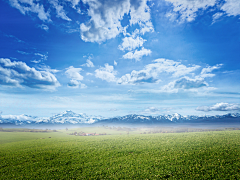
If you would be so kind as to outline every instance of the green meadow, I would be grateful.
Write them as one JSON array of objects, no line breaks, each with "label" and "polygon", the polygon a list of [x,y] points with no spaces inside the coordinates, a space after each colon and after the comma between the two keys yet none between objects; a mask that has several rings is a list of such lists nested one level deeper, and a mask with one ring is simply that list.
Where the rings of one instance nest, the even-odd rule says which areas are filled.
[{"label": "green meadow", "polygon": [[[0,179],[240,179],[240,130],[225,131],[193,132],[144,134],[139,130],[127,132],[125,131],[109,131],[106,133],[112,135],[92,136],[82,136],[68,135],[76,131],[80,131],[80,129],[73,130],[63,130],[55,132],[51,131],[47,132],[0,132]],[[84,131],[100,133],[106,130],[103,128],[90,128]]]}]

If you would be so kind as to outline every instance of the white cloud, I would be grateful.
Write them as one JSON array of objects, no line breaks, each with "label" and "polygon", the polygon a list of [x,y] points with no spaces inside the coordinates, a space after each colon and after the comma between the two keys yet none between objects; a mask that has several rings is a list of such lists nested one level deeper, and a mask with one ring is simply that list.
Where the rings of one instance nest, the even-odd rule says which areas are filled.
[{"label": "white cloud", "polygon": [[34,53],[34,55],[39,56],[41,57],[41,61],[46,61],[48,57],[48,54],[47,56],[48,53],[44,54],[38,53]]},{"label": "white cloud", "polygon": [[72,3],[72,6],[75,10],[77,8],[75,7],[79,4],[80,0],[66,0],[69,1]]},{"label": "white cloud", "polygon": [[37,26],[46,31],[50,30],[48,29],[50,28],[46,25],[44,24],[40,24],[42,25]]},{"label": "white cloud", "polygon": [[100,67],[99,69],[95,70],[95,77],[99,78],[103,80],[106,80],[108,82],[114,82],[116,81],[116,77],[115,76],[117,73],[118,72],[114,70],[114,67],[109,65],[110,64],[105,64],[105,67]]},{"label": "white cloud", "polygon": [[90,75],[91,76],[95,74],[91,73],[87,72],[89,73],[86,73],[86,75]]},{"label": "white cloud", "polygon": [[[207,90],[207,91],[215,89],[216,88],[211,87],[210,88],[208,84],[205,80],[205,78],[210,78],[215,76],[215,74],[211,73],[213,70],[218,69],[222,66],[222,64],[218,64],[214,66],[209,66],[205,68],[202,68],[202,70],[200,74],[195,76],[194,78],[190,78],[186,76],[182,78],[175,80],[166,85],[161,88],[162,91],[167,92],[171,92],[175,93],[178,92],[179,89],[188,90],[193,90],[198,91],[199,88]],[[185,68],[182,68],[175,76],[183,75],[183,72]],[[188,70],[185,70],[186,72],[189,71],[190,74],[191,69]],[[196,66],[196,68],[199,68],[201,66]]]},{"label": "white cloud", "polygon": [[146,65],[143,70],[138,71],[132,70],[131,74],[127,74],[123,76],[118,80],[118,84],[130,84],[149,83],[154,83],[159,82],[160,78],[160,74],[163,73],[165,74],[168,73],[172,74],[172,77],[180,77],[188,74],[191,73],[197,69],[201,67],[197,65],[194,65],[190,67],[188,67],[176,61],[165,59],[157,59],[153,61],[154,63]]},{"label": "white cloud", "polygon": [[38,66],[38,69],[41,70],[53,73],[56,73],[60,71],[60,70],[55,69],[51,69],[51,67],[44,64],[42,64]]},{"label": "white cloud", "polygon": [[25,55],[29,55],[31,53],[29,53],[22,51],[17,50],[18,53]]},{"label": "white cloud", "polygon": [[68,87],[73,88],[79,88],[80,87],[82,89],[87,88],[87,86],[79,81],[74,79],[70,80],[70,82],[68,83]]},{"label": "white cloud", "polygon": [[144,113],[155,113],[160,111],[161,110],[155,107],[149,107],[142,112]]},{"label": "white cloud", "polygon": [[79,81],[82,81],[83,80],[83,76],[79,73],[82,71],[82,68],[75,68],[72,66],[70,66],[65,72],[65,73],[67,76],[67,77],[71,79],[69,83],[68,81],[68,87],[73,88],[78,88],[80,87],[81,89],[86,88],[88,87],[84,84]]},{"label": "white cloud", "polygon": [[70,66],[65,72],[65,73],[67,76],[69,78],[80,81],[83,80],[83,77],[80,73],[81,70],[82,72],[82,68],[75,68],[72,66]]},{"label": "white cloud", "polygon": [[214,66],[209,66],[206,68],[204,68],[202,69],[200,77],[202,78],[211,77],[215,76],[216,75],[211,73],[213,70],[221,68],[222,64],[218,64]]},{"label": "white cloud", "polygon": [[219,13],[215,13],[213,16],[213,20],[212,24],[216,22],[221,16],[223,16],[224,13],[218,12]]},{"label": "white cloud", "polygon": [[114,60],[114,66],[117,66],[118,63]]},{"label": "white cloud", "polygon": [[81,37],[84,41],[91,42],[99,42],[99,43],[108,39],[115,38],[119,33],[123,32],[127,29],[121,26],[121,21],[125,15],[130,14],[131,18],[130,19],[130,24],[133,25],[138,23],[143,30],[140,32],[144,33],[154,30],[152,24],[150,20],[150,10],[147,4],[147,0],[134,0],[136,1],[128,0],[120,0],[116,1],[108,0],[83,0],[83,3],[89,5],[88,15],[91,17],[90,21],[86,23],[82,23],[80,26],[81,32]]},{"label": "white cloud", "polygon": [[101,0],[103,1],[97,0],[83,0],[83,3],[88,4],[89,6],[88,14],[91,18],[89,22],[84,24],[83,22],[80,27],[81,31],[81,36],[84,41],[91,42],[100,42],[116,37],[122,30],[122,28],[120,20],[122,20],[124,15],[128,13],[129,12],[130,4],[128,0],[113,1],[111,0]]},{"label": "white cloud", "polygon": [[36,63],[37,64],[41,62],[41,60],[33,60],[30,62]]},{"label": "white cloud", "polygon": [[167,14],[167,16],[173,19],[175,19],[179,15],[180,22],[186,22],[184,21],[190,22],[194,20],[195,20],[198,11],[201,10],[205,10],[210,7],[212,7],[216,4],[217,0],[166,0],[164,1],[170,2],[173,6],[173,10]]},{"label": "white cloud", "polygon": [[18,9],[21,13],[25,15],[27,13],[31,13],[29,12],[35,13],[37,14],[39,19],[43,21],[52,21],[50,20],[50,16],[49,12],[45,12],[45,10],[43,6],[38,3],[33,1],[34,0],[8,0],[10,1],[10,5],[15,8]]},{"label": "white cloud", "polygon": [[204,112],[213,111],[240,111],[240,104],[232,104],[226,103],[220,102],[222,103],[216,103],[215,105],[209,106],[201,106],[196,108],[197,111],[206,111]]},{"label": "white cloud", "polygon": [[150,55],[152,51],[149,49],[145,49],[143,46],[141,50],[135,50],[134,54],[133,52],[129,52],[124,55],[123,56],[124,59],[135,59],[136,61],[140,61],[140,59],[144,56]]},{"label": "white cloud", "polygon": [[135,38],[131,37],[127,37],[123,38],[123,40],[122,44],[118,46],[119,49],[123,51],[126,50],[131,51],[139,47],[141,47],[146,40],[145,40],[142,38],[138,36],[138,37]]},{"label": "white cloud", "polygon": [[170,18],[172,20],[177,20],[180,22],[185,22],[185,21],[189,22],[194,21],[200,11],[205,10],[212,7],[217,6],[222,12],[218,12],[213,15],[213,23],[215,23],[217,19],[218,19],[226,13],[229,16],[236,16],[240,15],[240,1],[238,0],[226,0],[221,4],[217,4],[221,1],[215,0],[166,0],[164,1],[170,2],[173,6],[173,7],[172,11],[167,13],[166,16]]},{"label": "white cloud", "polygon": [[92,61],[90,60],[92,58],[87,59],[86,63],[81,66],[94,67],[94,65]]},{"label": "white cloud", "polygon": [[58,17],[62,18],[63,20],[72,21],[66,14],[63,8],[63,6],[59,5],[59,4],[58,0],[50,0],[50,2],[56,10],[57,16]]},{"label": "white cloud", "polygon": [[208,85],[204,80],[205,79],[192,79],[188,77],[185,77],[181,78],[172,82],[170,82],[170,83],[166,85],[161,88],[164,92],[178,92],[179,89],[182,89],[187,90],[200,88],[205,87],[209,86]]},{"label": "white cloud", "polygon": [[140,32],[143,34],[145,34],[147,32],[153,32],[154,30],[151,20],[150,8],[148,7],[147,2],[148,0],[140,0],[138,1],[131,1],[131,6],[130,15],[131,17],[130,21],[130,25],[135,24],[139,24],[141,28]]},{"label": "white cloud", "polygon": [[240,15],[240,1],[238,0],[225,0],[225,4],[223,4],[223,7],[222,5],[221,10],[225,11],[228,16],[235,16]]},{"label": "white cloud", "polygon": [[13,61],[13,62],[9,59],[0,58],[0,84],[2,85],[13,86],[17,87],[26,86],[32,88],[39,88],[54,89],[59,86],[60,86],[60,84],[57,79],[51,72],[42,70],[39,71],[34,68],[29,67],[25,62],[19,61]]}]

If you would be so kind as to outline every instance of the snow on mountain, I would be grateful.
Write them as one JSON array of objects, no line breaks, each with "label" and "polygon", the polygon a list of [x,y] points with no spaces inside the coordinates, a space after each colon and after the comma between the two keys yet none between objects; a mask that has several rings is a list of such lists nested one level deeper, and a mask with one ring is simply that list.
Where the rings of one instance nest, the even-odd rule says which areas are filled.
[{"label": "snow on mountain", "polygon": [[234,113],[236,114],[231,113],[223,115],[209,116],[206,115],[202,116],[183,116],[177,113],[170,115],[148,116],[132,114],[123,116],[119,116],[111,118],[104,118],[100,116],[89,116],[84,113],[78,113],[80,114],[75,113],[70,110],[68,110],[48,118],[41,118],[33,116],[29,116],[24,114],[22,115],[4,115],[0,116],[0,124],[11,124],[15,125],[36,124],[34,125],[43,124],[73,124],[71,125],[78,124],[93,124],[100,123],[105,124],[109,123],[140,124],[155,124],[164,123],[162,124],[169,123],[171,124],[176,123],[204,123],[227,122],[240,122],[240,113]]},{"label": "snow on mountain", "polygon": [[45,123],[54,124],[91,124],[102,119],[104,118],[100,116],[97,117],[95,116],[88,116],[84,113],[78,113],[80,114],[75,113],[70,110],[68,110],[58,114],[57,114],[47,119],[44,119],[37,122],[39,124]]},{"label": "snow on mountain", "polygon": [[3,124],[13,124],[18,125],[29,124],[33,123],[37,120],[39,119],[39,118],[35,116],[31,116],[23,114],[21,115],[1,115],[0,118],[0,123]]}]

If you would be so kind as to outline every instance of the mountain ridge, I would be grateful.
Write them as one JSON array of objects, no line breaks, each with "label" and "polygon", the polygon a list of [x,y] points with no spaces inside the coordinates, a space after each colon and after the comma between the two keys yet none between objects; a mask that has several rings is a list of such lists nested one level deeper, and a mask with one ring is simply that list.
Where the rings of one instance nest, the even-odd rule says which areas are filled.
[{"label": "mountain ridge", "polygon": [[193,123],[225,123],[229,122],[234,123],[232,122],[240,123],[240,113],[230,113],[223,115],[219,115],[211,116],[207,115],[203,116],[197,116],[191,115],[183,116],[177,113],[170,115],[162,115],[154,116],[148,115],[131,114],[123,116],[118,116],[110,118],[105,118],[101,116],[89,116],[84,113],[76,113],[70,110],[67,110],[63,112],[52,116],[48,118],[42,118],[35,116],[31,116],[23,114],[18,116],[14,115],[6,115],[0,116],[0,124],[25,125],[29,124],[33,125],[48,124],[54,125],[55,124],[61,124],[84,125],[89,124],[87,125],[96,124],[107,124],[111,123],[122,124],[170,124]]}]

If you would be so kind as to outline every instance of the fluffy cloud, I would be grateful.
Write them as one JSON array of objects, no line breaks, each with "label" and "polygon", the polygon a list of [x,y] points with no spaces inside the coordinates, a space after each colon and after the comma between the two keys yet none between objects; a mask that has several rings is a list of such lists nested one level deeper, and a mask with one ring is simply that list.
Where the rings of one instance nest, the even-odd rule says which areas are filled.
[{"label": "fluffy cloud", "polygon": [[142,38],[138,36],[138,37],[135,38],[131,37],[127,37],[123,38],[123,41],[121,45],[119,45],[119,49],[123,51],[125,50],[129,50],[130,51],[142,46],[143,44],[146,40],[145,40]]},{"label": "fluffy cloud", "polygon": [[192,79],[188,77],[185,77],[181,78],[172,82],[171,82],[168,84],[162,87],[162,90],[165,92],[178,92],[178,89],[186,89],[186,90],[199,88],[208,86],[208,84],[202,79]]},{"label": "fluffy cloud", "polygon": [[25,15],[27,13],[35,13],[37,14],[39,19],[43,21],[50,21],[50,16],[49,12],[45,12],[45,10],[43,6],[38,3],[33,1],[34,0],[9,0],[11,6],[17,9],[23,14]]},{"label": "fluffy cloud", "polygon": [[117,66],[118,63],[114,60],[114,66]]},{"label": "fluffy cloud", "polygon": [[68,83],[68,87],[73,88],[79,88],[80,87],[82,89],[87,88],[87,86],[79,81],[74,79],[70,80],[70,82]]},{"label": "fluffy cloud", "polygon": [[32,88],[39,88],[54,89],[60,85],[57,79],[51,72],[43,70],[39,71],[34,68],[29,67],[26,63],[19,61],[13,61],[13,62],[9,59],[0,58],[0,84],[2,85],[13,86],[17,87],[26,86]]},{"label": "fluffy cloud", "polygon": [[80,86],[82,88],[86,88],[87,86],[79,81],[82,81],[83,80],[83,76],[79,73],[82,71],[82,68],[75,68],[72,66],[70,66],[65,72],[65,73],[67,76],[67,77],[71,79],[69,83],[68,82],[68,87],[73,88],[78,88]]},{"label": "fluffy cloud", "polygon": [[221,10],[225,11],[228,16],[235,16],[240,15],[240,1],[238,0],[225,0],[225,4],[223,4],[223,7],[222,5]]},{"label": "fluffy cloud", "polygon": [[216,4],[217,0],[165,0],[173,5],[173,10],[172,12],[167,14],[168,17],[175,19],[176,17],[180,16],[180,22],[184,22],[185,21],[190,22],[194,20],[195,20],[198,11],[201,10],[205,10],[210,7],[212,7]]},{"label": "fluffy cloud", "polygon": [[58,17],[62,18],[64,20],[70,21],[72,20],[68,17],[67,16],[63,8],[63,6],[59,5],[59,4],[58,0],[50,0],[50,2],[56,10],[57,16]]},{"label": "fluffy cloud", "polygon": [[147,4],[147,1],[149,0],[141,0],[135,1],[131,0],[130,2],[131,2],[130,16],[131,16],[130,22],[131,26],[132,24],[136,24],[138,23],[141,28],[140,32],[143,34],[146,34],[144,33],[154,31],[153,26],[151,20],[150,9]]},{"label": "fluffy cloud", "polygon": [[197,111],[206,111],[204,112],[213,111],[234,111],[232,110],[236,111],[240,111],[240,104],[233,104],[225,103],[221,102],[211,106],[201,106],[196,108]]},{"label": "fluffy cloud", "polygon": [[144,56],[150,55],[152,51],[149,49],[145,49],[143,46],[141,50],[135,50],[135,52],[129,52],[124,55],[123,56],[124,59],[135,59],[136,61],[140,61],[140,59]]},{"label": "fluffy cloud", "polygon": [[110,64],[105,64],[105,67],[100,67],[99,69],[95,70],[95,77],[99,78],[103,80],[106,80],[108,82],[114,82],[116,81],[116,77],[115,76],[117,73],[118,72],[114,70],[114,67],[109,65]]},{"label": "fluffy cloud", "polygon": [[83,77],[80,73],[81,70],[82,72],[82,68],[75,68],[72,66],[70,66],[65,72],[65,73],[68,77],[69,78],[76,80],[80,80],[79,81],[83,80]]},{"label": "fluffy cloud", "polygon": [[88,14],[91,18],[87,23],[82,23],[80,27],[81,31],[81,37],[84,41],[91,42],[100,42],[116,37],[120,33],[124,31],[124,29],[121,24],[121,20],[123,19],[124,15],[130,14],[131,18],[130,19],[130,23],[131,25],[135,24],[139,24],[142,30],[141,32],[143,33],[153,30],[152,24],[150,20],[150,11],[147,5],[147,0],[121,0],[117,1],[107,0],[83,0],[83,4],[88,4],[89,7]]},{"label": "fluffy cloud", "polygon": [[80,27],[81,31],[81,37],[84,41],[91,42],[102,42],[102,41],[116,37],[122,30],[122,28],[120,20],[122,20],[124,15],[128,13],[129,12],[130,4],[128,0],[113,1],[111,0],[83,0],[83,3],[88,4],[89,6],[88,14],[91,18],[89,22],[85,24],[83,22]]},{"label": "fluffy cloud", "polygon": [[132,74],[127,74],[123,76],[118,80],[118,84],[130,84],[149,83],[155,83],[159,81],[160,79],[159,75],[162,73],[168,73],[172,74],[172,77],[178,77],[183,76],[192,72],[199,68],[201,66],[196,65],[189,67],[186,66],[178,62],[172,60],[164,59],[158,59],[153,61],[154,63],[146,65],[143,70],[137,71],[134,70],[130,73]]}]

